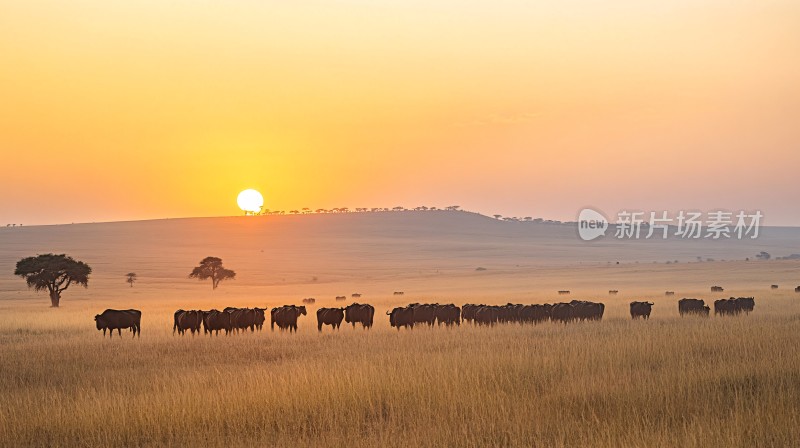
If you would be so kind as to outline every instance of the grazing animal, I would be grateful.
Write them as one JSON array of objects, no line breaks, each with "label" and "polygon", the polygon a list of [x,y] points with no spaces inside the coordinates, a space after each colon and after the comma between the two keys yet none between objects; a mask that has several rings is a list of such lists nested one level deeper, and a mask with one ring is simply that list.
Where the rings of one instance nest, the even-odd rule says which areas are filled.
[{"label": "grazing animal", "polygon": [[649,319],[651,313],[652,307],[655,303],[649,302],[635,301],[630,303],[630,310],[631,318],[634,319],[642,318],[646,320]]},{"label": "grazing animal", "polygon": [[202,312],[203,314],[203,323],[204,333],[207,333],[211,335],[219,335],[220,330],[224,331],[227,336],[232,330],[231,317],[231,313],[229,312],[213,309],[211,310]]},{"label": "grazing animal", "polygon": [[774,290],[779,288],[779,285],[775,284],[772,284],[771,286],[771,290],[772,289]]},{"label": "grazing animal", "polygon": [[421,304],[415,303],[408,306],[413,310],[413,316],[415,324],[426,324],[430,326],[433,326],[435,322],[435,315],[436,305],[428,304]]},{"label": "grazing animal", "polygon": [[754,298],[751,297],[747,298],[743,297],[737,298],[731,297],[728,299],[722,299],[714,301],[714,314],[723,316],[728,315],[738,315],[741,313],[749,314],[749,312],[753,311],[755,304]]},{"label": "grazing animal", "polygon": [[558,322],[566,324],[565,325],[574,319],[573,312],[573,306],[569,303],[557,303],[552,306],[551,311],[551,321]]},{"label": "grazing animal", "polygon": [[476,309],[474,319],[475,323],[482,326],[485,325],[491,326],[495,324],[500,320],[501,316],[500,307],[494,306],[481,305]]},{"label": "grazing animal", "polygon": [[404,295],[404,292],[402,291],[397,291],[393,292],[393,295]]},{"label": "grazing animal", "polygon": [[679,314],[682,316],[689,315],[693,315],[708,316],[710,309],[706,304],[705,306],[704,300],[700,299],[688,298],[683,298],[678,301]]},{"label": "grazing animal", "polygon": [[337,301],[343,301],[347,299],[346,296],[336,296],[335,299]]},{"label": "grazing animal", "polygon": [[570,293],[570,291],[568,290],[559,290],[558,293],[560,295],[569,295]]},{"label": "grazing animal", "polygon": [[673,291],[666,291],[665,294],[665,296],[674,296],[675,294],[675,292]]},{"label": "grazing animal", "polygon": [[302,303],[307,304],[314,304],[315,302],[315,298],[304,298],[303,300],[302,298]]},{"label": "grazing animal", "polygon": [[182,335],[189,331],[193,335],[200,332],[203,316],[202,311],[198,310],[191,310],[187,311],[180,309],[174,313],[173,335],[177,329],[178,334]]},{"label": "grazing animal", "polygon": [[306,306],[284,305],[285,306],[273,308],[271,311],[271,329],[274,330],[276,323],[281,330],[289,329],[290,332],[296,332],[298,327],[297,324],[298,317],[301,315],[307,315]]},{"label": "grazing animal", "polygon": [[109,336],[113,338],[113,330],[117,330],[121,338],[121,329],[132,329],[134,337],[140,336],[141,330],[141,311],[133,309],[125,310],[120,310],[106,309],[104,312],[95,316],[96,328],[103,331],[103,336],[105,336],[106,330],[109,330]]},{"label": "grazing animal", "polygon": [[[264,309],[259,309],[226,307],[224,311],[231,313],[231,321],[232,329],[237,332],[240,330],[246,331],[248,328],[252,332],[256,330],[259,311],[263,315]],[[261,323],[263,326],[263,319]]]},{"label": "grazing animal", "polygon": [[724,292],[724,288],[723,288],[719,286],[712,286],[711,289],[712,292]]},{"label": "grazing animal", "polygon": [[465,304],[462,308],[461,319],[466,322],[472,323],[474,320],[476,310],[482,305],[469,304]]},{"label": "grazing animal", "polygon": [[351,293],[351,298],[359,298],[363,295],[359,293],[353,293],[352,295]]},{"label": "grazing animal", "polygon": [[440,305],[436,304],[435,306],[434,315],[438,326],[443,323],[447,326],[455,325],[460,326],[461,318],[461,310],[458,306],[451,304]]},{"label": "grazing animal", "polygon": [[338,330],[344,317],[345,308],[321,308],[317,310],[318,331],[321,332],[323,325],[331,325],[334,330]]},{"label": "grazing animal", "polygon": [[595,302],[574,300],[570,303],[573,308],[573,318],[581,321],[588,320],[601,320],[604,313],[604,304]]},{"label": "grazing animal", "polygon": [[353,303],[345,308],[345,323],[351,323],[354,328],[357,323],[361,323],[363,328],[371,328],[373,324],[374,313],[375,313],[374,307],[368,304]]},{"label": "grazing animal", "polygon": [[398,329],[399,332],[401,326],[402,327],[413,329],[414,325],[414,310],[411,306],[397,307],[388,312],[390,322],[390,326]]},{"label": "grazing animal", "polygon": [[609,295],[617,295],[619,291],[617,290],[609,290]]},{"label": "grazing animal", "polygon": [[800,286],[797,286],[795,289],[796,294],[797,293],[800,293]]}]

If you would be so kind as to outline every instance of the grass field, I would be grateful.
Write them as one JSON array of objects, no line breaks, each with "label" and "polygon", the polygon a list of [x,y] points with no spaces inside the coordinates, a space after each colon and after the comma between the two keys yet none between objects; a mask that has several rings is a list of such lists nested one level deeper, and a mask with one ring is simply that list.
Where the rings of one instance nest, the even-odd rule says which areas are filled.
[{"label": "grass field", "polygon": [[[562,227],[510,225],[467,214],[410,214],[351,216],[297,216],[260,220],[231,218],[23,228],[0,233],[0,446],[356,446],[560,446],[639,447],[800,446],[800,295],[792,291],[800,282],[800,261],[744,262],[744,256],[765,249],[777,255],[800,253],[797,229],[774,229],[772,237],[745,243],[651,243],[627,245],[579,243],[573,231]],[[607,305],[604,321],[563,326],[553,324],[392,330],[384,313],[391,306],[412,302],[541,303],[565,299],[554,292],[570,288],[572,298],[602,301]],[[266,332],[225,337],[172,336],[172,316],[175,309],[296,304],[309,295],[318,298],[294,335]],[[46,295],[26,289],[23,280],[12,275],[14,262],[23,256],[53,251],[68,253],[94,267],[89,289],[72,288],[64,294],[61,309],[51,309]],[[360,301],[376,305],[376,326],[369,331],[344,327],[337,333],[316,331],[314,307],[342,305],[333,296],[361,292]],[[754,314],[732,318],[679,318],[676,303],[681,296],[712,300],[731,295],[757,297]],[[103,338],[91,318],[105,308],[142,309],[142,338]],[[239,275],[212,293],[210,285],[186,278],[193,265],[206,255],[220,256]],[[628,302],[645,299],[655,302],[651,321],[630,321]],[[141,280],[131,289],[124,282],[125,272],[136,271]],[[711,294],[709,285],[724,285],[725,294]],[[691,262],[698,256],[718,258],[715,262]],[[676,290],[676,297],[664,297],[664,290]],[[679,259],[679,263],[652,262]]]},{"label": "grass field", "polygon": [[165,303],[144,307],[142,339],[104,339],[87,322],[87,313],[101,305],[92,303],[55,310],[32,305],[4,306],[0,313],[0,395],[0,444],[7,446],[172,446],[333,445],[366,446],[799,446],[800,430],[800,301],[787,292],[749,316],[711,319],[666,317],[634,322],[621,317],[624,299],[608,300],[612,316],[602,322],[570,325],[500,325],[493,328],[419,328],[412,331],[392,331],[381,314],[373,331],[345,328],[336,333],[317,334],[312,315],[301,318],[301,331],[295,335],[265,332],[224,337],[172,337],[169,318],[176,306]]}]

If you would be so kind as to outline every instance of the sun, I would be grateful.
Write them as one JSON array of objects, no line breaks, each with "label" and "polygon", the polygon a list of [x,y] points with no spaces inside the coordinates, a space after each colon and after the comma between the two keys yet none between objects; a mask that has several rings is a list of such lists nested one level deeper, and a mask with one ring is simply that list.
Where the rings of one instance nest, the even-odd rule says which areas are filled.
[{"label": "sun", "polygon": [[261,193],[253,189],[247,189],[240,192],[237,198],[237,203],[240,209],[246,213],[244,214],[254,214],[260,212],[264,204],[264,200]]}]

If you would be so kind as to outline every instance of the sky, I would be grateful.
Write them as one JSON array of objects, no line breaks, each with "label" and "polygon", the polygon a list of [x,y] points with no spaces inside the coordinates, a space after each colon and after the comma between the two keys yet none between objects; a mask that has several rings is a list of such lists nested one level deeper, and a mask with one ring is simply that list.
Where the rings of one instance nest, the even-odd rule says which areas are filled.
[{"label": "sky", "polygon": [[0,1],[0,223],[40,224],[240,214],[235,196],[247,187],[262,191],[268,209],[458,205],[481,213],[572,220],[585,205],[602,210],[761,210],[767,225],[800,225],[797,177],[800,153],[800,3],[794,1],[644,1],[640,0],[490,1],[382,1],[148,0]]}]

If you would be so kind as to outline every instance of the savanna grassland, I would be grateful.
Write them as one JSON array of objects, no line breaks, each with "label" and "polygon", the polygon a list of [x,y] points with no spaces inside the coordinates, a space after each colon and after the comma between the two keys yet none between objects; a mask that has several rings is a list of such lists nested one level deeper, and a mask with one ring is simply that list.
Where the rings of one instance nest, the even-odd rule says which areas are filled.
[{"label": "savanna grassland", "polygon": [[[22,229],[27,233],[0,234],[0,397],[0,446],[600,446],[799,446],[800,438],[800,295],[792,291],[800,282],[800,263],[793,261],[722,261],[690,263],[696,256],[734,257],[758,249],[797,251],[795,237],[763,241],[759,247],[663,245],[657,250],[576,244],[559,229],[513,230],[506,234],[493,222],[436,228],[443,236],[423,232],[431,223],[412,221],[366,232],[358,224],[345,236],[347,226],[282,237],[266,224],[259,234],[250,220],[215,239],[189,226],[171,235],[148,224],[93,225]],[[607,308],[603,322],[479,327],[390,329],[385,313],[390,306],[411,302],[538,303],[558,301],[556,289],[572,289],[571,298],[605,301]],[[172,336],[172,312],[176,309],[297,304],[308,295],[318,298],[295,334],[265,331],[228,336]],[[94,266],[89,289],[68,290],[59,309],[48,308],[48,297],[25,289],[23,280],[11,276],[16,258],[45,251],[66,252]],[[376,326],[369,331],[344,327],[334,334],[328,326],[318,335],[314,314],[316,307],[337,306],[333,295],[363,293],[361,301],[376,305]],[[682,296],[712,299],[729,295],[757,297],[754,314],[722,318],[679,318],[676,302]],[[107,307],[142,309],[142,337],[133,341],[129,332],[109,340],[95,329],[92,317]],[[185,278],[192,265],[208,254],[219,256],[239,275],[212,293],[210,285]],[[641,298],[655,302],[651,321],[630,321],[626,304]],[[139,273],[140,281],[130,289],[122,276],[131,269]],[[680,263],[655,263],[639,256],[679,259]],[[726,293],[711,295],[708,285],[725,285]],[[272,235],[254,243],[253,234]],[[608,289],[620,289],[618,296],[607,296]],[[677,291],[675,297],[664,297],[666,289]]]}]

